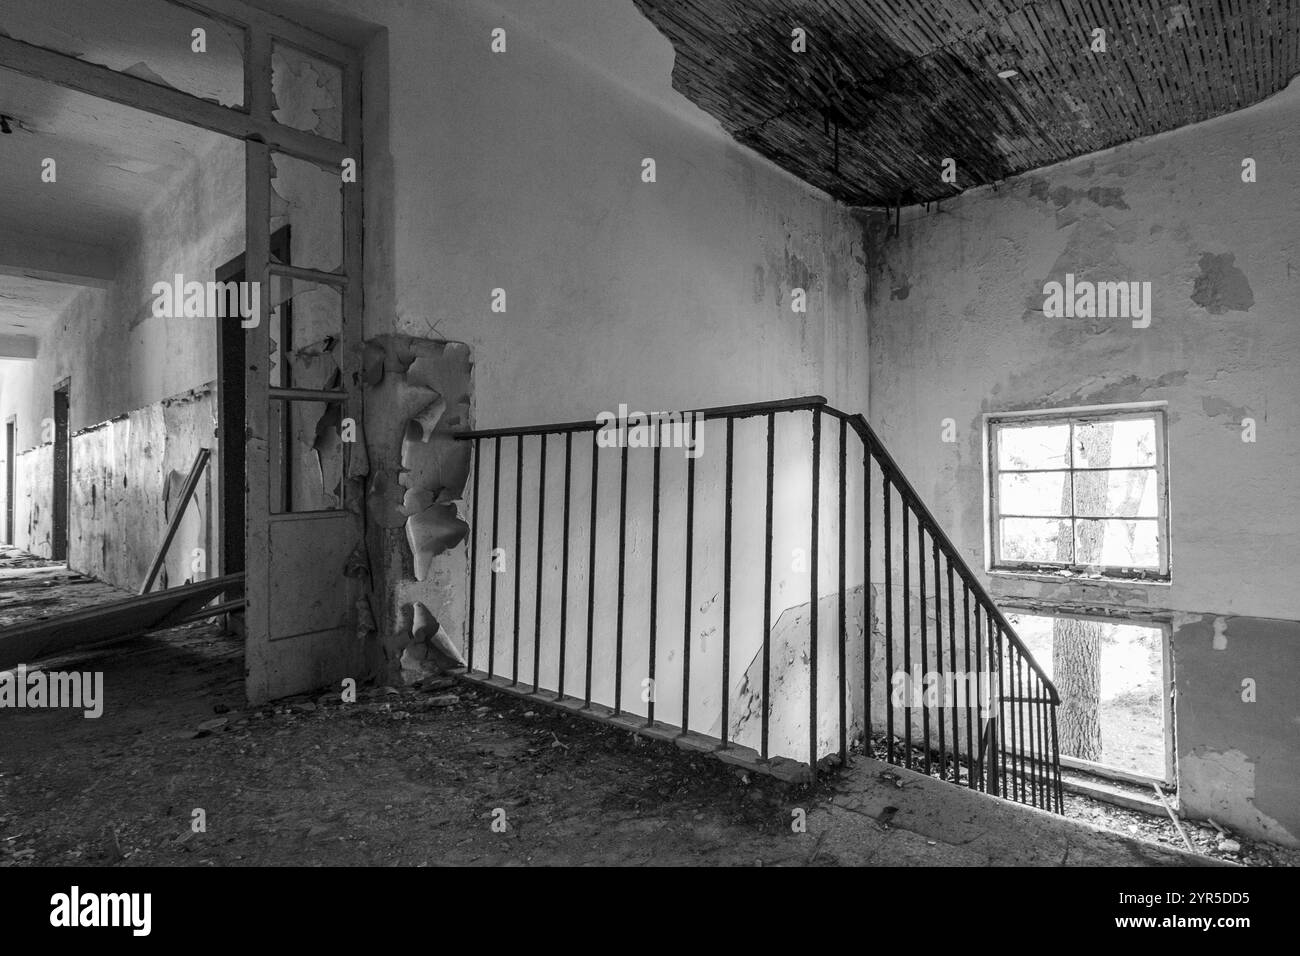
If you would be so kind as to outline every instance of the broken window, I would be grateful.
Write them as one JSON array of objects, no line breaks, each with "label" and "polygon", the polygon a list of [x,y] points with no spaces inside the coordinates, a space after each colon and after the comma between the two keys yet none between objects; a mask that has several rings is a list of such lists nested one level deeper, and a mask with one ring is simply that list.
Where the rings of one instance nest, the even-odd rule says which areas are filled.
[{"label": "broken window", "polygon": [[989,421],[991,567],[998,569],[1143,579],[1168,580],[1167,488],[1162,410],[1146,408],[1061,415],[1024,415],[993,417]]},{"label": "broken window", "polygon": [[1056,686],[1062,700],[1057,713],[1060,751],[1063,763],[1079,765],[1089,769],[1130,774],[1172,783],[1172,750],[1169,729],[1169,679],[1164,628],[1157,626],[1101,619],[1008,612],[1009,619],[1036,660]]},{"label": "broken window", "polygon": [[274,103],[273,117],[278,123],[337,141],[343,138],[342,112],[343,90],[343,70],[337,65],[287,44],[276,41],[272,47],[272,91]]},{"label": "broken window", "polygon": [[269,229],[273,234],[285,227],[289,228],[291,239],[287,261],[273,255],[273,262],[284,262],[302,268],[333,273],[341,269],[344,256],[343,240],[344,229],[342,181],[337,170],[327,170],[313,163],[276,152],[272,154],[272,191]]}]

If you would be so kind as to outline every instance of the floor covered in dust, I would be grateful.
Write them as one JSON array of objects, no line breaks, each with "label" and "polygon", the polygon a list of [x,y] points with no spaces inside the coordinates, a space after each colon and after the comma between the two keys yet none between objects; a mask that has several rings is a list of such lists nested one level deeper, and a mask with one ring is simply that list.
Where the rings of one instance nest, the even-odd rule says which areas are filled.
[{"label": "floor covered in dust", "polygon": [[[985,826],[977,809],[967,814],[977,838],[945,831],[955,812],[935,807],[933,829],[884,783],[882,801],[904,806],[898,817],[871,805],[870,793],[832,779],[812,789],[750,774],[719,761],[448,678],[414,688],[364,687],[355,703],[343,703],[335,690],[250,709],[243,703],[242,646],[210,624],[191,624],[38,662],[46,671],[104,672],[104,716],[91,720],[72,710],[0,710],[0,866],[90,865],[720,865],[1059,864],[1057,852],[1041,839],[1010,840]],[[48,587],[12,554],[0,557],[0,626],[105,599],[102,586],[45,563]],[[1157,845],[1095,841],[1091,849],[1066,837],[1068,862],[1179,865],[1179,857]],[[1249,844],[1250,863],[1284,862]],[[57,600],[18,606],[32,596]],[[791,826],[803,810],[807,828]]]}]

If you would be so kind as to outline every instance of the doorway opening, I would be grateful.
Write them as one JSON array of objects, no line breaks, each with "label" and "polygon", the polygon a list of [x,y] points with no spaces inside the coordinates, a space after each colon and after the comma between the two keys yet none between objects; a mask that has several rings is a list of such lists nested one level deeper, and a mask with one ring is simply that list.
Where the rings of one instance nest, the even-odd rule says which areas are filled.
[{"label": "doorway opening", "polygon": [[54,422],[51,556],[53,560],[64,562],[68,559],[69,530],[68,525],[69,479],[71,450],[69,439],[70,378],[65,378],[55,386],[53,398]]},{"label": "doorway opening", "polygon": [[15,416],[10,416],[5,425],[5,543],[13,544],[15,538],[14,519],[15,471],[16,436],[16,420]]}]

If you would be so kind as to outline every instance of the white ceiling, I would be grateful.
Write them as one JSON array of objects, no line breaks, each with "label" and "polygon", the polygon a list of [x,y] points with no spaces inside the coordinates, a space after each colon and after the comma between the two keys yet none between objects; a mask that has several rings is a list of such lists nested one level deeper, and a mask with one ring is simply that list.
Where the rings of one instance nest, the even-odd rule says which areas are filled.
[{"label": "white ceiling", "polygon": [[[218,135],[0,68],[0,114],[9,117],[10,135],[0,134],[0,292],[0,331],[39,336],[81,286],[104,286],[112,278],[123,250],[135,242],[139,216],[212,145]],[[55,160],[56,182],[42,182],[43,161]]]}]

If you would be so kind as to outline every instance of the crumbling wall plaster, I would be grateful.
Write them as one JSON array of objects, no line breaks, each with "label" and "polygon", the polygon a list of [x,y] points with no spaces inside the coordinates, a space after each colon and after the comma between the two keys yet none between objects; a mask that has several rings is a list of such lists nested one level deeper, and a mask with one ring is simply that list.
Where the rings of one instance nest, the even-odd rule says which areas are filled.
[{"label": "crumbling wall plaster", "polygon": [[157,588],[214,577],[219,563],[215,492],[217,471],[214,392],[209,385],[128,413],[79,432],[72,436],[69,564],[81,572],[131,591],[138,590],[163,539],[181,488],[201,447],[208,447],[214,452],[167,554]]},{"label": "crumbling wall plaster", "polygon": [[[1300,288],[1300,184],[1288,159],[1300,146],[1300,83],[1251,109],[1022,177],[930,207],[905,210],[899,237],[890,236],[883,214],[868,225],[871,323],[871,421],[937,518],[998,600],[1228,621],[1227,647],[1213,652],[1214,627],[1175,625],[1173,653],[1181,792],[1185,810],[1270,839],[1293,839],[1300,802],[1290,778],[1300,761],[1294,676],[1273,684],[1269,704],[1242,705],[1239,680],[1252,674],[1292,675],[1300,664],[1300,644],[1275,631],[1300,628],[1300,591],[1294,587],[1295,552],[1300,536],[1300,401],[1300,328],[1293,319]],[[1166,402],[1172,581],[1166,585],[985,574],[984,413],[1153,400]],[[1149,281],[1153,303],[1150,326],[1136,329],[1129,318],[1049,318],[1044,315],[1044,283],[1069,274],[1079,279]],[[1256,160],[1257,182],[1241,179],[1245,158]],[[957,441],[943,442],[944,419],[956,422]],[[1255,442],[1243,441],[1245,419],[1254,420]]]},{"label": "crumbling wall plaster", "polygon": [[470,470],[470,446],[451,437],[469,425],[473,364],[465,344],[384,334],[366,342],[362,360],[365,391],[364,442],[367,462],[350,475],[366,489],[367,551],[381,559],[368,565],[372,571],[369,609],[376,629],[368,644],[369,665],[392,678],[399,670],[412,680],[457,661],[459,638],[466,615],[463,581],[466,573],[464,539],[468,532],[465,483]]}]

